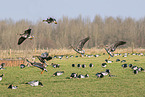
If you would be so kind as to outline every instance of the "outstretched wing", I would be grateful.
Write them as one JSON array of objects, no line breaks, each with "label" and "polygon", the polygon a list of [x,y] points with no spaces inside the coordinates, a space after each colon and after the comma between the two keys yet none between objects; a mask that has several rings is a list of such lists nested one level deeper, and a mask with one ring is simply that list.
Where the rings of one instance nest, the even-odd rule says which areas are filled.
[{"label": "outstretched wing", "polygon": [[19,45],[27,38],[24,37],[20,37],[18,41],[18,45]]},{"label": "outstretched wing", "polygon": [[45,63],[44,59],[40,56],[36,56],[39,60],[40,62]]},{"label": "outstretched wing", "polygon": [[25,30],[24,34],[26,34],[30,35],[31,31],[30,27],[28,30]]},{"label": "outstretched wing", "polygon": [[123,41],[119,41],[114,44],[114,48],[116,48],[121,45],[123,45],[127,42]]},{"label": "outstretched wing", "polygon": [[81,40],[78,45],[77,47],[79,50],[83,50],[81,49],[83,48],[85,43],[91,38],[89,37],[86,38]]},{"label": "outstretched wing", "polygon": [[34,63],[34,65],[32,65],[41,69],[42,69],[46,68],[42,65],[44,64],[39,63]]},{"label": "outstretched wing", "polygon": [[49,21],[53,21],[53,17],[52,19],[50,16]]}]

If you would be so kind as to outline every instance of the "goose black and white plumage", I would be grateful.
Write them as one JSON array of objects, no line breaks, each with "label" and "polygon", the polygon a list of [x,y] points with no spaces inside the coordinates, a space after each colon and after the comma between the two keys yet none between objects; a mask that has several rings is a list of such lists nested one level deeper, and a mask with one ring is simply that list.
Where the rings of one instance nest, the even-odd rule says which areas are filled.
[{"label": "goose black and white plumage", "polygon": [[110,77],[110,74],[111,76],[110,71],[111,70],[107,69],[105,71],[97,73],[96,75],[98,78],[102,78],[107,75],[109,74]]},{"label": "goose black and white plumage", "polygon": [[126,60],[122,60],[121,63],[126,62]]},{"label": "goose black and white plumage", "polygon": [[77,67],[81,67],[81,65],[79,64],[77,64]]},{"label": "goose black and white plumage", "polygon": [[37,80],[33,80],[35,81],[31,81],[24,84],[28,84],[32,86],[36,86],[40,85],[42,88],[43,86],[42,82],[41,82]]},{"label": "goose black and white plumage", "polygon": [[123,68],[127,68],[127,64],[123,64],[122,66]]},{"label": "goose black and white plumage", "polygon": [[106,52],[110,55],[109,56],[108,60],[109,59],[111,55],[112,58],[114,55],[114,53],[113,53],[116,49],[118,46],[123,45],[127,42],[123,41],[117,41],[117,42],[111,45],[110,46],[105,48]]},{"label": "goose black and white plumage", "polygon": [[144,71],[144,70],[141,66],[140,68],[139,66],[138,71]]},{"label": "goose black and white plumage", "polygon": [[17,89],[19,87],[17,86],[13,86],[12,84],[10,85],[9,85],[8,89]]},{"label": "goose black and white plumage", "polygon": [[116,59],[116,62],[119,62],[120,60],[121,59]]},{"label": "goose black and white plumage", "polygon": [[72,67],[75,67],[75,64],[72,64]]},{"label": "goose black and white plumage", "polygon": [[133,64],[129,64],[129,67],[132,68],[133,66]]},{"label": "goose black and white plumage", "polygon": [[29,28],[28,30],[24,30],[26,31],[22,34],[20,34],[20,37],[18,41],[18,45],[19,45],[25,40],[28,38],[32,40],[32,39],[35,37],[30,35],[31,33],[31,29]]},{"label": "goose black and white plumage", "polygon": [[106,59],[104,60],[108,63],[112,63],[113,61]]},{"label": "goose black and white plumage", "polygon": [[57,68],[59,68],[61,66],[58,64],[51,63],[52,67]]},{"label": "goose black and white plumage", "polygon": [[77,78],[78,76],[78,74],[76,73],[72,73],[70,77],[71,78]]},{"label": "goose black and white plumage", "polygon": [[134,70],[137,70],[139,68],[136,66],[132,66],[133,71]]},{"label": "goose black and white plumage", "polygon": [[138,74],[138,70],[134,70],[133,72],[134,74]]},{"label": "goose black and white plumage", "polygon": [[87,66],[84,64],[82,64],[82,68],[85,68]]},{"label": "goose black and white plumage", "polygon": [[85,50],[84,52],[83,48],[85,44],[90,38],[91,37],[87,37],[83,39],[82,39],[79,43],[77,47],[75,48],[72,46],[70,47],[74,49],[72,50],[74,50],[81,55],[81,56],[85,54]]},{"label": "goose black and white plumage", "polygon": [[103,64],[100,66],[105,67],[108,65],[106,63],[101,63]]},{"label": "goose black and white plumage", "polygon": [[26,65],[22,64],[20,66],[21,69],[25,68],[25,66]]},{"label": "goose black and white plumage", "polygon": [[31,62],[27,59],[25,60],[30,63],[32,66],[40,68],[42,71],[41,73],[42,75],[45,70],[47,73],[47,70],[43,64],[34,62],[33,63]]},{"label": "goose black and white plumage", "polygon": [[48,20],[43,20],[43,22],[47,22],[49,24],[54,22],[56,25],[57,23],[56,19],[55,19],[51,17],[49,18],[46,19]]},{"label": "goose black and white plumage", "polygon": [[93,64],[91,63],[90,62],[89,67],[93,67]]},{"label": "goose black and white plumage", "polygon": [[65,72],[63,71],[58,71],[54,73],[53,76],[59,76],[63,74]]},{"label": "goose black and white plumage", "polygon": [[[47,63],[45,62],[51,60],[52,58],[51,56],[49,56],[49,54],[46,52],[41,54],[41,56],[34,56],[38,58],[40,62],[42,62],[44,64],[44,67],[46,65],[47,66]],[[47,60],[45,61],[45,60]]]},{"label": "goose black and white plumage", "polygon": [[96,74],[97,78],[103,78],[104,76],[102,73],[98,73]]},{"label": "goose black and white plumage", "polygon": [[4,75],[3,73],[0,77],[0,80],[1,82]]},{"label": "goose black and white plumage", "polygon": [[0,70],[6,69],[4,68],[5,64],[6,63],[1,63],[0,68]]},{"label": "goose black and white plumage", "polygon": [[79,76],[78,74],[78,78],[86,78],[90,76],[88,74],[84,75],[80,74]]}]

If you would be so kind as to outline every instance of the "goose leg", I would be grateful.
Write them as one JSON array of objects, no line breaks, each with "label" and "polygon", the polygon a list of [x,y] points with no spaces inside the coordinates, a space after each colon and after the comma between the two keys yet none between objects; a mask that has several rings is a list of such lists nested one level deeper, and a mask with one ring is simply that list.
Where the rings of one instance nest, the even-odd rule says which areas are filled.
[{"label": "goose leg", "polygon": [[110,57],[110,55],[108,59],[109,61]]},{"label": "goose leg", "polygon": [[44,70],[42,70],[41,74],[43,74]]}]

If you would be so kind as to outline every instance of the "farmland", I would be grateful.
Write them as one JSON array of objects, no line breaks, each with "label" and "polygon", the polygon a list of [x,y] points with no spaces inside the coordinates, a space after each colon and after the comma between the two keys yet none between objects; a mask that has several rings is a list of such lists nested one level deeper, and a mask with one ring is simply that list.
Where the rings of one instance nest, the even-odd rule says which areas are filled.
[{"label": "farmland", "polygon": [[[116,56],[115,56],[110,59],[114,62],[112,63],[107,63],[107,67],[103,68],[101,66],[102,62],[103,64],[108,57],[107,53],[106,55],[101,54],[105,51],[102,50],[99,57],[74,57],[77,56],[75,53],[73,57],[66,58],[66,56],[65,55],[62,59],[56,58],[51,59],[53,60],[47,61],[48,67],[45,68],[49,71],[42,74],[40,74],[41,70],[37,68],[30,66],[32,67],[27,67],[22,69],[18,66],[11,67],[7,66],[5,70],[0,70],[1,74],[4,74],[3,80],[0,83],[0,91],[1,97],[14,97],[12,96],[19,97],[30,97],[28,96],[35,97],[33,96],[56,97],[58,96],[63,97],[72,97],[76,96],[79,97],[83,96],[92,97],[101,97],[108,96],[106,97],[115,96],[113,97],[120,96],[120,97],[127,96],[135,97],[138,96],[145,96],[145,90],[144,86],[145,82],[145,72],[140,72],[137,74],[133,74],[133,70],[129,67],[128,66],[125,70],[120,66],[125,63],[117,62],[116,63],[116,59],[125,60],[126,60],[125,64],[131,64],[136,65],[136,66],[145,68],[145,60],[144,62],[145,56],[133,55],[131,55],[131,54],[126,57],[121,57],[124,55]],[[98,72],[105,71],[106,69],[110,70],[112,75],[115,75],[115,77],[110,77],[106,76],[103,78],[97,78],[96,73]],[[42,82],[44,86],[42,88],[41,86],[33,87],[29,85],[23,84],[26,82],[32,81],[34,80],[38,80]],[[86,75],[84,74],[89,74],[89,78],[76,79],[78,78],[69,79],[71,73],[76,73]],[[51,76],[57,71],[64,71],[64,74],[59,76]],[[74,64],[77,65],[78,63],[82,65],[83,64],[87,65],[86,66],[85,68],[80,67],[79,69],[77,66],[73,67],[70,65]],[[12,90],[7,88],[11,84],[18,86],[18,89]],[[54,68],[49,64],[54,63],[60,64],[60,68]],[[42,52],[30,52],[32,53],[25,56],[25,57],[30,56],[41,53]],[[91,68],[90,69],[89,65],[91,63],[95,66]],[[11,57],[14,56],[12,51],[11,53]],[[62,55],[61,53],[57,53],[58,55]],[[51,55],[54,56],[52,51]],[[121,51],[115,51],[118,52],[123,52]],[[134,60],[138,60],[139,61],[134,61]],[[71,52],[71,50],[67,52]],[[66,55],[65,53],[62,54]],[[38,61],[37,58],[36,61]],[[66,52],[68,51],[63,51]]]}]

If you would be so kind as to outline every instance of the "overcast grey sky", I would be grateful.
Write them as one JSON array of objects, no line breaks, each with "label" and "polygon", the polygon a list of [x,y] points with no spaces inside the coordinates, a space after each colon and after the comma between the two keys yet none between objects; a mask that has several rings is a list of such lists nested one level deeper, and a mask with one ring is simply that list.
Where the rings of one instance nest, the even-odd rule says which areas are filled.
[{"label": "overcast grey sky", "polygon": [[94,19],[95,15],[99,15],[104,18],[106,16],[111,16],[115,17],[119,16],[123,18],[127,17],[131,17],[137,19],[139,19],[145,17],[145,0],[0,0],[0,20],[7,19],[11,18],[12,19],[16,21],[23,19],[31,20],[31,21],[35,22],[39,20],[44,19],[48,17],[53,17],[57,19],[61,19],[63,16],[67,16],[70,18],[75,18],[79,16],[80,15],[83,17],[88,17],[92,20]]}]

